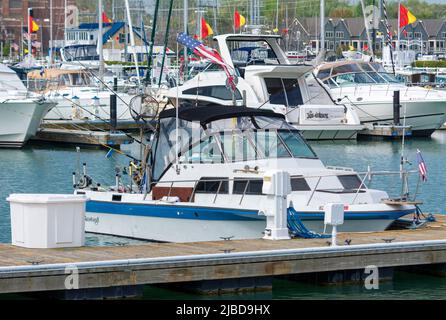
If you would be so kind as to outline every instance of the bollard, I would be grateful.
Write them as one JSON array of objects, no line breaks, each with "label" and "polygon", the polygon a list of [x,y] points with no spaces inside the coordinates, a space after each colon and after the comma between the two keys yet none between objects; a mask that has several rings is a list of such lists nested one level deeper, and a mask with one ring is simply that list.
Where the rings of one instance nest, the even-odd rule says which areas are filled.
[{"label": "bollard", "polygon": [[264,239],[273,240],[277,240],[290,239],[287,223],[287,210],[288,208],[287,197],[291,192],[291,186],[290,175],[287,171],[271,170],[266,172],[263,178],[263,182],[262,193],[266,195],[266,198],[262,200],[261,207],[260,205],[261,210],[266,217],[266,225]]},{"label": "bollard", "polygon": [[394,91],[393,100],[393,119],[394,125],[400,125],[400,106],[401,108],[400,101],[400,91],[398,90],[399,91]]},{"label": "bollard", "polygon": [[113,88],[114,92],[110,97],[110,131],[116,131],[117,123],[117,98],[116,94],[117,88],[117,79],[118,78],[114,77],[114,81]]},{"label": "bollard", "polygon": [[342,225],[344,222],[344,206],[343,204],[335,203],[329,203],[324,206],[325,215],[324,213],[324,226],[329,225],[333,226],[332,227],[332,237],[331,246],[336,247],[334,246],[337,246],[336,240],[337,242],[337,227],[338,225]]}]

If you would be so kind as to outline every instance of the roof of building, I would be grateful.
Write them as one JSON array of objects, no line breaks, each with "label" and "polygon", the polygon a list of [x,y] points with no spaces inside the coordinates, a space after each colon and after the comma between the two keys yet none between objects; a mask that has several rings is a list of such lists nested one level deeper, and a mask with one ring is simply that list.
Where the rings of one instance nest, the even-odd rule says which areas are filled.
[{"label": "roof of building", "polygon": [[[424,27],[427,33],[431,37],[437,36],[442,27],[446,20],[442,19],[424,19],[416,21],[413,27],[417,27],[421,23]],[[361,16],[356,18],[347,18],[343,19],[352,37],[357,37],[361,36],[365,28],[364,24],[364,20]],[[318,17],[307,17],[298,20],[307,33],[308,32],[312,36],[319,36],[320,32],[320,22]],[[396,31],[396,27],[398,23],[397,19],[389,19],[388,22],[391,32]],[[341,18],[329,18],[325,18],[326,23],[331,19],[333,23],[337,26],[341,22]]]}]

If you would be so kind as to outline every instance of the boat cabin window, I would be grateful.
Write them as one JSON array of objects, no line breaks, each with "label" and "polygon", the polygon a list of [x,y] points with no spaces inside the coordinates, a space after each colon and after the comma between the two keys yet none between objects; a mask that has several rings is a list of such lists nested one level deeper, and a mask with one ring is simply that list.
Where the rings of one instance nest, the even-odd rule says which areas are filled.
[{"label": "boat cabin window", "polygon": [[300,135],[295,132],[291,131],[281,130],[278,132],[280,137],[293,157],[300,158],[316,158],[314,151],[308,146]]},{"label": "boat cabin window", "polygon": [[292,176],[291,179],[291,190],[294,191],[310,191],[311,189],[308,184],[304,177]]},{"label": "boat cabin window", "polygon": [[226,156],[229,161],[233,162],[254,160],[260,158],[257,152],[254,144],[252,143],[251,138],[249,131],[234,131],[230,132],[226,131],[221,133],[220,137],[222,144],[222,149]]},{"label": "boat cabin window", "polygon": [[374,62],[370,63],[352,62],[353,63],[342,64],[331,68],[329,67],[323,68],[318,71],[317,77],[323,81],[323,82],[331,87],[348,86],[355,86],[359,84],[376,84],[399,83],[395,76],[386,72],[384,68],[381,64]]},{"label": "boat cabin window", "polygon": [[295,107],[303,104],[303,100],[298,81],[297,79],[268,78],[264,78],[264,79],[269,97],[269,102],[273,104],[280,104],[291,107]]},{"label": "boat cabin window", "polygon": [[[206,86],[202,87],[198,87],[187,89],[182,92],[183,94],[194,95],[205,96],[223,100],[232,100],[233,96],[232,91],[225,86]],[[241,100],[242,98],[241,94],[240,94],[239,90],[235,90],[235,99],[237,100]]]},{"label": "boat cabin window", "polygon": [[[338,178],[342,185],[344,189],[349,190],[357,190],[361,185],[361,181],[357,175],[340,175],[342,176],[338,176]],[[364,184],[361,186],[364,187]]]},{"label": "boat cabin window", "polygon": [[[178,119],[178,135],[176,133],[176,123],[175,118],[165,118],[160,120],[160,128],[153,142],[153,149],[150,160],[152,167],[152,175],[153,181],[158,181],[163,174],[176,160],[176,151],[179,150],[178,162],[183,163],[206,163],[211,164],[246,161],[273,158],[300,158],[317,159],[316,155],[297,130],[290,125],[283,119],[278,117],[258,116],[241,116],[243,117],[226,118],[213,121],[205,124]],[[178,144],[175,142],[178,136]]]},{"label": "boat cabin window", "polygon": [[202,177],[198,182],[195,189],[195,193],[211,193],[228,194],[229,187],[228,186],[228,178],[226,177]]},{"label": "boat cabin window", "polygon": [[201,142],[194,145],[178,159],[180,163],[224,163],[223,156],[219,148],[218,142],[216,140],[215,136],[211,135]]},{"label": "boat cabin window", "polygon": [[257,195],[262,195],[263,179],[249,179],[235,178],[234,181],[233,190],[233,194],[238,194]]}]

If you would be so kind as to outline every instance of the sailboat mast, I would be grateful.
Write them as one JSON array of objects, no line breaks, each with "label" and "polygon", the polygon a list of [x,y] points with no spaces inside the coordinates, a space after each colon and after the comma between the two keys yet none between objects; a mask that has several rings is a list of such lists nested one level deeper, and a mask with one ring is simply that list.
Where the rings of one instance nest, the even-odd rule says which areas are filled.
[{"label": "sailboat mast", "polygon": [[54,1],[50,0],[50,37],[49,56],[49,65],[52,66],[53,62],[53,2]]},{"label": "sailboat mast", "polygon": [[138,62],[134,36],[132,22],[130,11],[129,3],[128,0],[125,0],[125,4],[127,13],[127,17],[129,26],[130,37],[131,45],[133,49],[133,53],[136,70],[137,74],[137,78],[139,87],[141,87],[140,75]]},{"label": "sailboat mast", "polygon": [[325,0],[320,0],[320,51],[326,50],[325,49]]},{"label": "sailboat mast", "polygon": [[99,65],[99,78],[102,85],[103,79],[104,71],[104,67],[103,46],[103,27],[102,10],[103,12],[102,0],[98,0],[98,22],[99,26],[98,31],[98,43]]},{"label": "sailboat mast", "polygon": [[66,37],[67,21],[67,0],[65,0],[64,3],[64,48],[66,45]]},{"label": "sailboat mast", "polygon": [[[183,3],[184,11],[183,11],[184,31],[185,34],[188,34],[188,0],[184,0]],[[186,81],[188,66],[188,62],[187,47],[185,46],[183,47],[184,67],[184,78]]]}]

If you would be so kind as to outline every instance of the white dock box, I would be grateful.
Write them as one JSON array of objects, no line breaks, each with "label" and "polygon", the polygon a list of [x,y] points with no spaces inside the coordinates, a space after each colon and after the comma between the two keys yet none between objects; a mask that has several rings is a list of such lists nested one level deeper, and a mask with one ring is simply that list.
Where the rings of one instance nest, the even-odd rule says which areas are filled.
[{"label": "white dock box", "polygon": [[60,194],[11,194],[6,200],[10,202],[11,222],[12,244],[18,246],[30,248],[47,248],[76,247],[83,246],[85,242],[85,210],[87,198],[82,195]]}]

